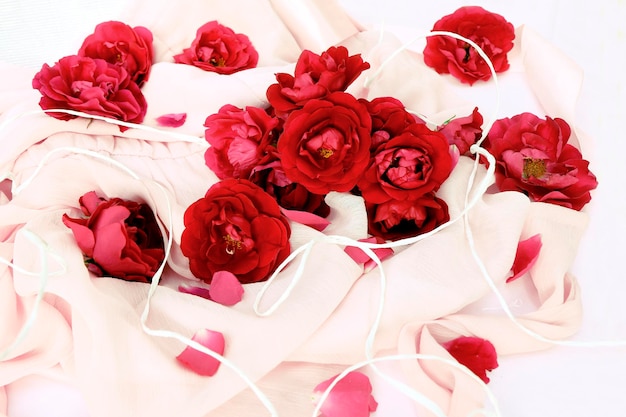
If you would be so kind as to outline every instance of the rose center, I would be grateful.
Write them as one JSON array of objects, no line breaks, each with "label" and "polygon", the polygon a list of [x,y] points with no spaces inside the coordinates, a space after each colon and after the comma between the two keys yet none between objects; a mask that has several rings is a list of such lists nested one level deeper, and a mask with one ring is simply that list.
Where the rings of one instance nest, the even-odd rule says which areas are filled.
[{"label": "rose center", "polygon": [[523,165],[523,170],[522,174],[524,179],[529,179],[527,178],[533,177],[538,179],[544,176],[546,172],[546,166],[545,161],[541,159],[529,158],[525,158]]},{"label": "rose center", "polygon": [[78,80],[80,81],[76,81],[72,82],[71,87],[73,94],[78,95],[79,95],[83,90],[88,89],[93,87],[93,84],[91,82],[83,80]]},{"label": "rose center", "polygon": [[235,251],[242,248],[242,243],[240,240],[234,239],[231,235],[227,234],[223,236],[223,238],[226,243],[226,252],[231,255],[232,255],[236,252]]},{"label": "rose center", "polygon": [[332,149],[325,148],[321,148],[319,149],[318,150],[319,154],[324,158],[327,159],[332,156],[334,152]]},{"label": "rose center", "polygon": [[225,59],[222,57],[217,58],[213,57],[209,60],[210,64],[216,67],[224,67],[225,65]]}]

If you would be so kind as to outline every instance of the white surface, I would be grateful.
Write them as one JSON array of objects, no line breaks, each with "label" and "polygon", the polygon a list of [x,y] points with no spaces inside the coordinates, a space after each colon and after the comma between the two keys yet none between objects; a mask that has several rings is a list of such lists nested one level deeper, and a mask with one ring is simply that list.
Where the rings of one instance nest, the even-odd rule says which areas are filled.
[{"label": "white surface", "polygon": [[[405,26],[415,29],[416,35],[429,29],[437,19],[464,4],[476,4],[503,15],[516,26],[525,24],[559,47],[585,70],[585,79],[578,110],[579,126],[595,139],[594,143],[586,143],[583,151],[600,183],[585,211],[592,217],[573,269],[581,284],[585,311],[582,330],[572,339],[582,341],[626,339],[626,280],[622,265],[626,244],[626,176],[623,168],[626,145],[623,122],[626,111],[626,94],[623,75],[626,62],[626,3],[622,0],[569,0],[526,0],[522,1],[478,0],[474,3],[449,0],[425,1],[407,0],[340,0],[358,21],[373,25]],[[626,414],[626,397],[623,392],[626,382],[626,348],[577,348],[555,347],[549,351],[499,359],[500,367],[492,373],[490,386],[499,401],[503,417],[587,417],[591,416],[620,417]],[[114,17],[124,4],[124,0],[92,1],[65,1],[62,7],[56,2],[42,0],[30,1],[0,0],[0,60],[8,60],[37,69],[44,62],[52,63],[61,56],[72,53],[98,22]],[[64,384],[43,382],[37,378],[37,401],[18,386],[9,392],[10,417],[83,416],[80,399],[72,389]]]}]

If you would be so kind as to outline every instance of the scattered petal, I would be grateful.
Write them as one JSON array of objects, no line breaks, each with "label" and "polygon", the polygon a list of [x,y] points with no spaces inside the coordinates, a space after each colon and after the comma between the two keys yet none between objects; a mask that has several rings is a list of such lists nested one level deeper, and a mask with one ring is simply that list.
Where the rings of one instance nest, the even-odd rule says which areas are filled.
[{"label": "scattered petal", "polygon": [[209,291],[210,299],[218,303],[228,306],[234,305],[241,301],[244,291],[243,287],[235,275],[228,271],[218,271],[213,275]]},{"label": "scattered petal", "polygon": [[[368,272],[377,266],[375,261],[368,256],[363,250],[355,246],[347,246],[344,250],[355,262],[364,264],[364,272]],[[393,249],[389,248],[377,248],[372,251],[378,256],[381,261],[393,255],[394,253]],[[379,237],[371,237],[364,239],[360,239],[359,242],[372,243],[383,243],[386,241]]]},{"label": "scattered petal", "polygon": [[[371,394],[372,388],[369,378],[364,374],[357,371],[349,373],[334,386],[326,400],[321,407],[321,417],[368,417],[370,413],[376,411],[378,404]],[[315,400],[317,401],[322,394],[338,376],[334,376],[315,387],[314,392],[316,395]]]},{"label": "scattered petal", "polygon": [[186,122],[187,114],[185,113],[174,113],[170,114],[166,114],[156,118],[156,122],[161,126],[168,127],[173,127],[173,128],[182,126]]},{"label": "scattered petal", "polygon": [[[203,376],[213,376],[217,371],[220,365],[220,361],[206,354],[188,346],[176,358],[179,362],[186,367],[196,373]],[[192,340],[223,356],[225,345],[225,340],[223,334],[219,332],[206,329],[203,329],[195,333]]]},{"label": "scattered petal", "polygon": [[485,382],[489,382],[486,372],[494,369],[498,367],[497,356],[496,350],[492,343],[485,339],[474,337],[462,336],[443,344],[443,347],[461,364],[465,366]]},{"label": "scattered petal", "polygon": [[313,228],[319,231],[323,231],[330,223],[329,221],[321,217],[309,212],[296,210],[289,210],[281,208],[282,213],[290,220]]},{"label": "scattered petal", "polygon": [[537,234],[529,238],[521,241],[518,244],[516,255],[512,267],[512,276],[505,281],[508,283],[524,275],[536,262],[539,256],[542,246],[541,235]]},{"label": "scattered petal", "polygon": [[192,285],[186,284],[181,284],[178,286],[178,290],[183,293],[191,294],[197,296],[207,299],[211,300],[210,293],[209,289]]}]

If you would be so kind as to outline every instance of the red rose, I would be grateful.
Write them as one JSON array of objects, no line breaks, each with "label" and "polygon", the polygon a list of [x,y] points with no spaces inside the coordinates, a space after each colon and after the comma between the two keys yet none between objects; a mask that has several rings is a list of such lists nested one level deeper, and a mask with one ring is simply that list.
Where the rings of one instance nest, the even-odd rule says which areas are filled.
[{"label": "red rose", "polygon": [[371,147],[373,151],[379,145],[400,134],[410,125],[414,123],[424,123],[420,118],[408,112],[403,104],[398,99],[391,97],[379,97],[370,101],[363,99],[358,100],[366,105],[369,112],[372,118],[372,142]]},{"label": "red rose", "polygon": [[490,381],[486,373],[498,367],[497,354],[493,344],[487,340],[476,337],[470,337],[462,336],[443,344],[444,348],[461,364],[465,366],[486,383]]},{"label": "red rose", "polygon": [[571,132],[569,125],[560,118],[553,119],[548,117],[544,120],[530,113],[523,113],[511,118],[506,118],[496,121],[490,131],[483,145],[496,159],[496,184],[501,191],[519,191],[528,195],[531,200],[555,204],[578,210],[591,200],[590,191],[597,186],[596,177],[588,169],[589,162],[583,159],[580,151],[568,142]]},{"label": "red rose", "polygon": [[[466,6],[460,8],[452,14],[445,16],[435,23],[432,31],[446,31],[458,34],[474,42],[482,49],[492,62],[496,72],[503,72],[509,68],[507,54],[513,47],[513,41],[515,37],[514,26],[499,15],[477,6]],[[478,80],[488,80],[492,75],[487,63],[469,43],[447,36],[429,36],[424,51],[424,62],[441,74],[449,73],[464,83],[472,84]]]},{"label": "red rose", "polygon": [[[60,59],[52,68],[45,63],[42,68],[35,76],[31,85],[42,94],[39,104],[42,109],[66,109],[73,110],[133,123],[141,123],[147,110],[147,105],[144,97],[140,89],[123,67],[111,64],[102,59],[94,59],[87,57],[70,56]],[[63,120],[70,120],[77,116],[60,113],[48,113],[53,117]]]},{"label": "red rose", "polygon": [[376,149],[365,172],[359,181],[358,186],[366,203],[379,204],[392,200],[409,200],[414,201],[427,194],[436,191],[451,172],[452,162],[447,141],[441,133],[432,131],[423,124],[415,123],[406,128],[404,132],[382,144]]},{"label": "red rose", "polygon": [[152,34],[147,28],[140,26],[133,28],[119,21],[111,21],[98,24],[94,32],[85,39],[78,53],[79,56],[103,59],[110,63],[124,67],[128,72],[132,80],[140,86],[148,80],[153,59]]},{"label": "red rose", "polygon": [[205,160],[208,167],[221,179],[232,177],[237,178],[248,178],[252,171],[271,150],[269,149],[274,139],[272,132],[278,125],[278,120],[270,116],[262,109],[254,107],[248,107],[244,110],[232,105],[224,105],[218,113],[207,117],[204,126],[206,127],[205,138],[211,146],[205,153]]},{"label": "red rose", "polygon": [[470,147],[478,141],[482,135],[482,128],[483,118],[476,107],[471,115],[450,120],[438,129],[446,138],[449,144],[456,146],[462,156],[463,155],[469,154]]},{"label": "red rose", "polygon": [[302,107],[308,100],[325,97],[333,92],[344,91],[362,72],[370,67],[369,63],[363,61],[360,54],[349,56],[346,48],[342,46],[333,47],[319,55],[307,50],[302,52],[296,64],[294,76],[284,73],[276,73],[277,84],[270,85],[266,93],[268,100],[278,115],[282,117],[292,110]]},{"label": "red rose", "polygon": [[97,196],[93,190],[78,199],[85,218],[72,218],[64,214],[62,219],[64,224],[71,229],[79,247],[85,256],[88,269],[98,276],[109,276],[129,281],[150,282],[154,274],[164,260],[164,247],[163,238],[153,212],[147,204],[114,198],[108,200]]},{"label": "red rose", "polygon": [[184,49],[182,53],[178,54],[173,57],[176,63],[193,65],[204,70],[224,74],[231,74],[245,69],[256,68],[258,61],[258,53],[246,35],[236,33],[230,28],[220,24],[216,21],[210,21],[202,26],[197,30],[196,37],[189,48]]},{"label": "red rose", "polygon": [[370,234],[389,240],[397,240],[415,236],[429,232],[450,219],[447,204],[430,193],[416,200],[391,200],[381,204],[366,204]]},{"label": "red rose", "polygon": [[350,94],[342,92],[335,92],[323,99],[313,99],[307,102],[302,109],[291,112],[284,125],[284,130],[278,141],[278,149],[284,171],[289,179],[304,186],[311,192],[318,194],[326,194],[331,191],[345,192],[353,188],[369,161],[371,119],[366,107]]},{"label": "red rose", "polygon": [[230,271],[243,283],[257,282],[267,279],[275,269],[290,253],[289,237],[291,232],[289,224],[282,214],[276,201],[259,187],[247,180],[227,179],[213,185],[207,192],[205,196],[189,206],[184,215],[185,228],[181,238],[181,251],[189,259],[191,273],[209,284],[216,271]]}]

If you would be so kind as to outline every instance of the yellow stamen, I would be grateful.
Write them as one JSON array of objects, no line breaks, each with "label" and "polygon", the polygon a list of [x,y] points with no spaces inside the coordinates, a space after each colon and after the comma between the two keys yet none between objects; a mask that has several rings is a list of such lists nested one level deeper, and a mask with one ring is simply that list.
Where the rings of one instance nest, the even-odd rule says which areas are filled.
[{"label": "yellow stamen", "polygon": [[327,159],[333,155],[334,151],[331,149],[324,148],[320,148],[318,151],[323,158]]},{"label": "yellow stamen", "polygon": [[223,238],[226,242],[226,252],[231,255],[234,254],[237,249],[241,249],[242,247],[242,242],[233,238],[232,236],[228,235],[224,235]]},{"label": "yellow stamen", "polygon": [[522,174],[524,179],[529,179],[527,178],[533,177],[539,179],[545,175],[546,171],[546,165],[544,160],[540,159],[528,158],[524,158],[523,172]]}]

